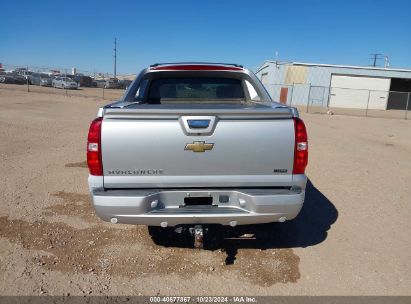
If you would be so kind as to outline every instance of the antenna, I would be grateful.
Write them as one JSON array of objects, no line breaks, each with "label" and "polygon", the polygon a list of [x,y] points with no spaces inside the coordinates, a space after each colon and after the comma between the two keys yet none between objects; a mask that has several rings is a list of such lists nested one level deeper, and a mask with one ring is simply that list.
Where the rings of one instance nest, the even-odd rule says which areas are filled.
[{"label": "antenna", "polygon": [[116,54],[117,50],[116,48],[116,44],[117,38],[115,38],[114,41],[114,77],[116,80],[116,56],[117,58]]}]

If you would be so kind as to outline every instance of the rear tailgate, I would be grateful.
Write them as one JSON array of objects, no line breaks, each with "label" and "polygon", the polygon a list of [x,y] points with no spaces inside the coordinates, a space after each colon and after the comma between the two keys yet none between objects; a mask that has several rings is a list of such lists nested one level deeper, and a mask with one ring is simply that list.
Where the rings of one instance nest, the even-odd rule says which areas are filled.
[{"label": "rear tailgate", "polygon": [[101,145],[105,188],[153,188],[198,187],[261,187],[290,186],[292,179],[294,148],[294,124],[290,109],[255,106],[195,108],[186,106],[172,107],[155,106],[140,106],[136,109],[106,109],[102,126]]}]

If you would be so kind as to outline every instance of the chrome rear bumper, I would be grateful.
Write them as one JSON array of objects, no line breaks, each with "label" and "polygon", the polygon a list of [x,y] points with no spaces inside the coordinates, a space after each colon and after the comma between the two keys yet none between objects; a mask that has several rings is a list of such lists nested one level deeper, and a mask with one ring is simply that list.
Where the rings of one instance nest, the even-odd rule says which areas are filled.
[{"label": "chrome rear bumper", "polygon": [[[305,193],[305,189],[211,189],[174,189],[164,190],[154,189],[106,190],[93,188],[91,193],[94,207],[98,216],[103,220],[129,224],[140,224],[154,226],[164,225],[169,226],[174,226],[182,224],[210,224],[233,225],[259,224],[293,219],[297,216],[303,204]],[[202,206],[186,206],[183,199],[187,197],[212,197],[212,205]]]}]

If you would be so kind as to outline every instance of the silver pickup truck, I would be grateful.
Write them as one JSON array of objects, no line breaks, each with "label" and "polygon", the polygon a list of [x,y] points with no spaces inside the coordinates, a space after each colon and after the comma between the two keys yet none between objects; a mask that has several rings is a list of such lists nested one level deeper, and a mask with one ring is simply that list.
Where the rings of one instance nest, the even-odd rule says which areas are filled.
[{"label": "silver pickup truck", "polygon": [[307,136],[305,126],[295,109],[273,102],[264,87],[252,72],[238,65],[198,63],[156,64],[142,71],[129,87],[120,101],[110,104],[99,110],[98,116],[91,124],[88,136],[87,159],[90,173],[88,181],[95,211],[101,219],[113,223],[142,224],[158,230],[182,227],[187,227],[194,236],[194,241],[200,246],[204,226],[212,224],[231,226],[287,221],[296,217],[303,205],[306,183],[305,169],[308,157]]}]

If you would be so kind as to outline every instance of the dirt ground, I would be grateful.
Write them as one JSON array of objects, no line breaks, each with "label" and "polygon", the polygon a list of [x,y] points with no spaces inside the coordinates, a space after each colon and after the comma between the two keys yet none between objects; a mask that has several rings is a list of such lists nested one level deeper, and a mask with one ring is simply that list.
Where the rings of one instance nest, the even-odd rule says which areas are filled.
[{"label": "dirt ground", "polygon": [[190,248],[184,240],[168,240],[161,246],[152,243],[145,227],[114,225],[100,221],[93,212],[88,194],[87,179],[88,172],[85,162],[85,144],[89,123],[95,116],[99,106],[108,102],[96,97],[68,97],[58,94],[29,93],[0,86],[0,150],[1,160],[0,185],[0,295],[7,295],[158,295],[411,295],[411,240],[410,236],[411,196],[410,178],[411,166],[411,121],[391,119],[301,114],[308,128],[310,143],[308,175],[310,180],[304,207],[298,218],[290,222],[248,227],[242,230],[248,237],[215,239],[212,248],[197,250]]}]

